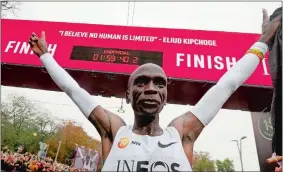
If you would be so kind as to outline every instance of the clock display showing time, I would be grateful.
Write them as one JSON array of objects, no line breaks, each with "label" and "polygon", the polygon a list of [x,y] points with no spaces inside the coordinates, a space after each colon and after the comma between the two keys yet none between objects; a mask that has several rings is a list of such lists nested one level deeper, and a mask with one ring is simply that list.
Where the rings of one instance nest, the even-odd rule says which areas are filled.
[{"label": "clock display showing time", "polygon": [[163,57],[163,53],[161,52],[148,51],[140,50],[131,50],[125,49],[109,48],[91,47],[79,46],[74,46],[72,50],[71,56],[70,60],[79,60],[96,62],[113,63],[121,64],[136,65],[141,65],[147,63],[153,63],[162,67]]}]

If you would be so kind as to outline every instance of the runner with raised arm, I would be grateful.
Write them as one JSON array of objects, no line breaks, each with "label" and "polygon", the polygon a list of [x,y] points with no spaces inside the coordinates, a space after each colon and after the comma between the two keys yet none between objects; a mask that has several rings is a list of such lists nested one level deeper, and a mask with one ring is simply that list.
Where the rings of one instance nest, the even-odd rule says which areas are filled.
[{"label": "runner with raised arm", "polygon": [[[30,38],[30,44],[34,52],[40,59],[55,83],[69,96],[82,112],[88,120],[94,124],[102,139],[104,164],[102,171],[171,171],[175,172],[180,171],[192,171],[193,146],[196,140],[205,126],[213,119],[227,100],[251,75],[260,63],[268,49],[267,45],[275,33],[280,23],[281,16],[269,22],[266,10],[263,10],[263,20],[264,26],[263,32],[258,42],[254,43],[244,56],[230,69],[222,76],[216,85],[212,87],[194,107],[186,113],[181,115],[173,120],[166,129],[162,129],[159,124],[159,114],[166,102],[167,98],[167,78],[162,68],[154,64],[146,64],[139,67],[132,73],[129,79],[126,95],[127,103],[131,103],[134,113],[135,119],[133,125],[126,126],[125,122],[118,116],[106,110],[82,88],[75,81],[64,69],[60,67],[48,51],[45,39],[45,35],[44,31],[39,39],[34,32]],[[238,48],[236,44],[234,48]]]}]

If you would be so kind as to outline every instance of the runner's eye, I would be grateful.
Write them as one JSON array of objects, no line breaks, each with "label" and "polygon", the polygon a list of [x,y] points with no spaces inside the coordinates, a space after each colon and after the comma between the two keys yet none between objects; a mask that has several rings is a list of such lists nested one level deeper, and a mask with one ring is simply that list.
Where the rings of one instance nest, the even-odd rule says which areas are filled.
[{"label": "runner's eye", "polygon": [[161,86],[163,86],[165,84],[161,82],[157,82],[156,85]]},{"label": "runner's eye", "polygon": [[139,87],[143,87],[144,86],[149,82],[149,78],[145,77],[139,77],[135,80],[134,85],[135,85]]},{"label": "runner's eye", "polygon": [[144,86],[145,85],[145,81],[139,80],[141,81],[139,81],[135,84],[140,87]]},{"label": "runner's eye", "polygon": [[158,78],[154,80],[156,81],[154,82],[156,86],[159,86],[157,87],[162,88],[166,86],[166,81],[162,78]]}]

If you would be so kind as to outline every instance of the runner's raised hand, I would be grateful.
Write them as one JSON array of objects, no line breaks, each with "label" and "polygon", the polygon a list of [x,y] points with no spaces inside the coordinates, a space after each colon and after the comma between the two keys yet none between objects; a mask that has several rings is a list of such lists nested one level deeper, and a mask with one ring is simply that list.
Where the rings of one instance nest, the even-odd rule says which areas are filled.
[{"label": "runner's raised hand", "polygon": [[44,54],[49,52],[48,51],[47,44],[45,38],[45,33],[46,32],[42,31],[41,36],[41,38],[38,38],[36,34],[35,35],[34,31],[30,37],[29,43],[34,53],[39,57]]},{"label": "runner's raised hand", "polygon": [[266,9],[263,9],[263,16],[262,31],[262,35],[260,39],[260,42],[264,42],[264,43],[268,44],[270,41],[274,36],[280,24],[282,19],[282,15],[280,15],[275,18],[271,21],[270,22],[269,17]]}]

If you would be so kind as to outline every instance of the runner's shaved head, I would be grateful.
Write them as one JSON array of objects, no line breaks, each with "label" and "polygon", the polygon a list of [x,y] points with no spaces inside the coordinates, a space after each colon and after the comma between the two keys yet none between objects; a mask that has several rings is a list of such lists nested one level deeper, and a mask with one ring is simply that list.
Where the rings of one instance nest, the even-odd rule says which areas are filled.
[{"label": "runner's shaved head", "polygon": [[167,79],[167,77],[163,69],[159,66],[155,64],[151,63],[146,63],[146,64],[139,66],[130,76],[128,82],[127,89],[130,90],[130,88],[133,83],[134,79],[141,75],[151,75],[152,73],[161,75]]}]

